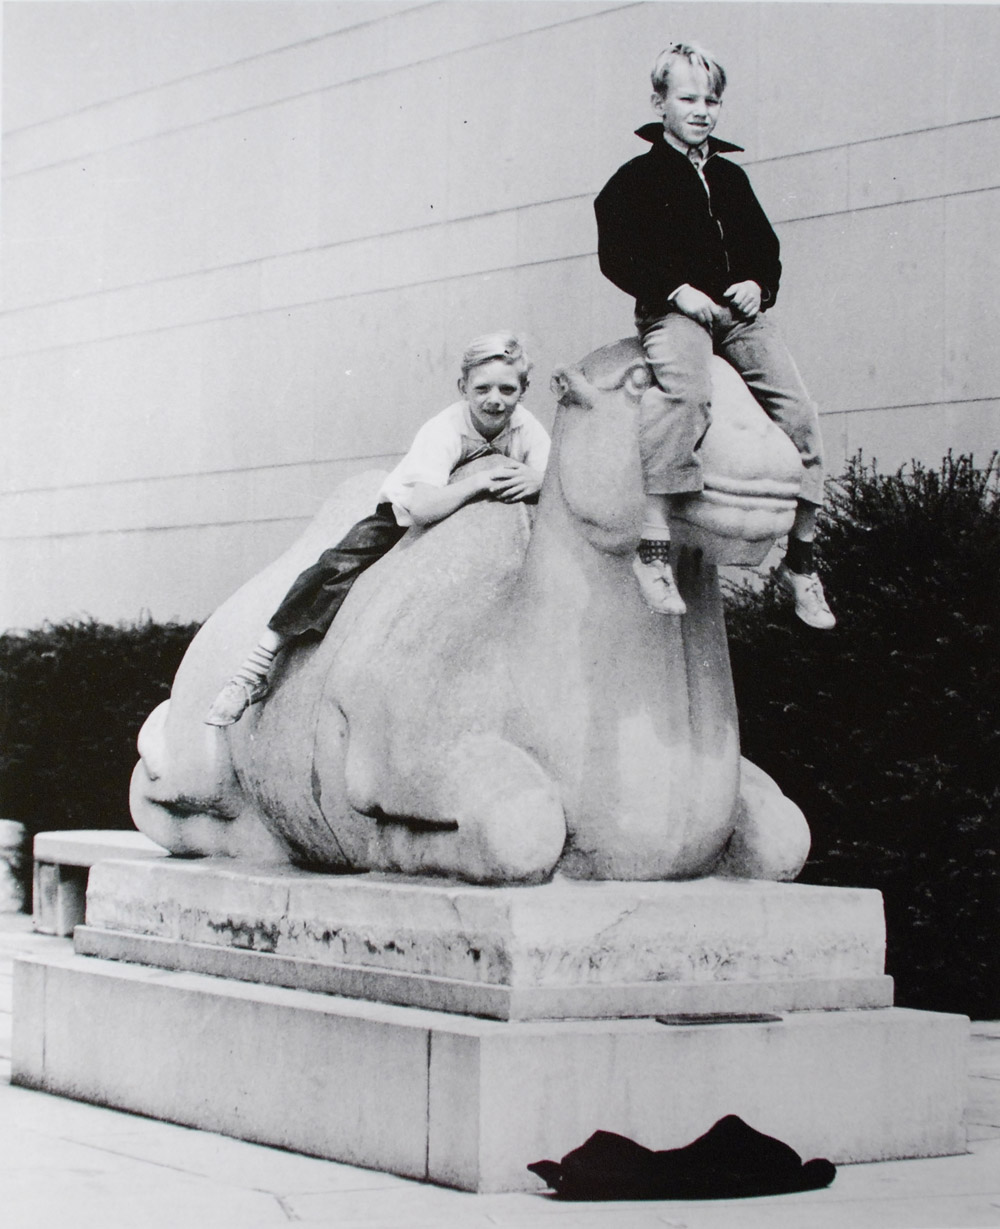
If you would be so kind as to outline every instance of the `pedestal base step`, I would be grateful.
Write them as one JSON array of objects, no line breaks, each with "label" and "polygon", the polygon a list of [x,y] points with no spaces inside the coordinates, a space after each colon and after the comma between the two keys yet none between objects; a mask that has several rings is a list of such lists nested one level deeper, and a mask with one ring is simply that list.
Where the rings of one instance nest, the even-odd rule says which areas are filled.
[{"label": "pedestal base step", "polygon": [[861,978],[788,978],[770,981],[744,979],[698,982],[653,981],[604,985],[550,986],[509,986],[357,965],[338,964],[231,947],[123,933],[84,925],[74,930],[74,949],[78,954],[257,983],[502,1020],[647,1017],[675,1013],[704,1014],[884,1007],[893,1005],[893,978],[884,976]]},{"label": "pedestal base step", "polygon": [[968,1022],[965,1017],[898,1009],[798,1012],[775,1021],[694,1023],[686,1016],[662,1024],[654,1019],[505,1022],[381,1004],[69,955],[16,962],[12,1079],[19,1084],[258,1142],[474,1191],[541,1190],[526,1164],[544,1158],[559,1158],[598,1129],[616,1131],[657,1150],[685,1145],[726,1114],[737,1114],[753,1127],[786,1141],[806,1159],[823,1155],[837,1163],[959,1153],[966,1148],[962,1120]]}]

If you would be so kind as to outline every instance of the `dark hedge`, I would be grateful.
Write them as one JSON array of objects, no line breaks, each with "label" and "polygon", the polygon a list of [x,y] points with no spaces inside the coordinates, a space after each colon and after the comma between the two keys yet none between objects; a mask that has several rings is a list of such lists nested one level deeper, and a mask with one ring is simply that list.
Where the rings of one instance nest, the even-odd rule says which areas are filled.
[{"label": "dark hedge", "polygon": [[856,457],[839,483],[832,483],[819,537],[821,575],[839,625],[830,632],[813,631],[797,620],[771,580],[756,593],[748,587],[731,595],[728,624],[744,754],[768,772],[807,815],[814,846],[802,882],[878,888],[885,895],[888,935],[888,970],[896,979],[898,1004],[966,1013],[978,1018],[1000,1017],[1000,873],[996,843],[1000,829],[1000,632],[1000,509],[995,461],[978,470],[970,457],[947,456],[937,470],[914,463],[888,476]]},{"label": "dark hedge", "polygon": [[[145,717],[169,694],[172,678],[199,624],[156,624],[150,621],[113,626],[87,619],[0,635],[0,817],[24,822],[30,840],[36,831],[89,828],[132,828],[128,805],[129,778],[137,758],[136,737]],[[25,870],[30,876],[30,855]]]}]

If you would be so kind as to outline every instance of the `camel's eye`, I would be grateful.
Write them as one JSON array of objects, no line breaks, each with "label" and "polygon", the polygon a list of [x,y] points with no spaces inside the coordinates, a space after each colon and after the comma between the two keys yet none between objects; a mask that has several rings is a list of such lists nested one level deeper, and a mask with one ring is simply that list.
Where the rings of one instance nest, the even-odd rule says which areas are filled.
[{"label": "camel's eye", "polygon": [[652,383],[651,373],[643,362],[630,368],[625,377],[624,386],[630,393],[641,396]]}]

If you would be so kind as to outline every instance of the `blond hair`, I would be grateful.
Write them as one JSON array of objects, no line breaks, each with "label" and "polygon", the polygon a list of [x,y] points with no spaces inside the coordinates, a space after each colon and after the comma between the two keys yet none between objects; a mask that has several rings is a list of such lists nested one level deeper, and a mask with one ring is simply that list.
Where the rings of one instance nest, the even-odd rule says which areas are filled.
[{"label": "blond hair", "polygon": [[490,361],[499,360],[509,363],[518,371],[522,393],[529,385],[528,375],[532,366],[521,340],[513,332],[499,331],[477,337],[468,343],[461,360],[462,379],[466,379],[471,369]]},{"label": "blond hair", "polygon": [[727,79],[725,71],[715,58],[712,53],[693,43],[676,42],[659,54],[651,72],[651,80],[655,91],[662,97],[666,96],[669,86],[670,69],[678,59],[685,59],[694,67],[702,69],[708,76],[711,89],[717,96],[721,96],[725,88]]}]

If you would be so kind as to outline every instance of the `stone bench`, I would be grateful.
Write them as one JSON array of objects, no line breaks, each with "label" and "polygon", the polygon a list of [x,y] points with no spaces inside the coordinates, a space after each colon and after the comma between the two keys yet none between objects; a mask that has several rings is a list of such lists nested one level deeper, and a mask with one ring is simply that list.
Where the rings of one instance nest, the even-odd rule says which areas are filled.
[{"label": "stone bench", "polygon": [[74,927],[84,922],[87,881],[90,869],[95,863],[110,859],[131,859],[166,856],[168,852],[138,831],[81,830],[44,832],[35,834],[33,848],[33,929],[39,933],[63,936],[72,936]]}]

